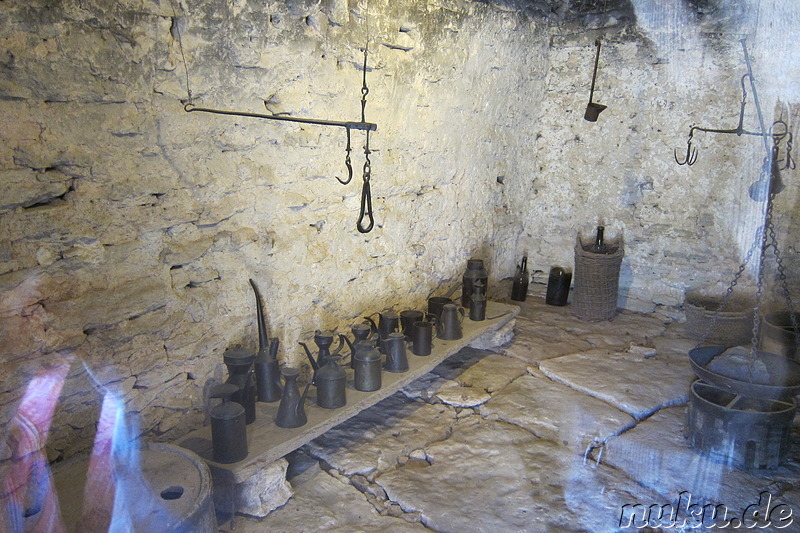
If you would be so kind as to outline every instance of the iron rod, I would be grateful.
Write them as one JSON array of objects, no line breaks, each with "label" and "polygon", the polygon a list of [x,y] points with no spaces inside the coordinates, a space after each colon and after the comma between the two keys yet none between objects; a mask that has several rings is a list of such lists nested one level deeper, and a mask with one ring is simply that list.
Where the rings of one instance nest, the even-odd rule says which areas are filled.
[{"label": "iron rod", "polygon": [[771,148],[767,136],[767,132],[760,104],[752,71],[752,68],[749,55],[746,44],[746,40],[742,38],[741,42],[748,71],[748,75],[760,125],[761,130],[763,133],[763,138],[767,156],[771,156]]},{"label": "iron rod", "polygon": [[191,104],[186,104],[184,108],[186,112],[204,112],[208,113],[232,116],[239,116],[253,118],[257,118],[316,125],[341,127],[349,129],[372,131],[377,131],[377,124],[361,121],[355,122],[326,120],[263,114],[258,113],[213,109],[211,108],[197,107]]},{"label": "iron rod", "polygon": [[593,103],[593,94],[595,89],[595,85],[598,68],[600,51],[601,43],[598,38],[595,43],[597,48],[594,69],[593,74],[590,91],[590,98],[589,103]]}]

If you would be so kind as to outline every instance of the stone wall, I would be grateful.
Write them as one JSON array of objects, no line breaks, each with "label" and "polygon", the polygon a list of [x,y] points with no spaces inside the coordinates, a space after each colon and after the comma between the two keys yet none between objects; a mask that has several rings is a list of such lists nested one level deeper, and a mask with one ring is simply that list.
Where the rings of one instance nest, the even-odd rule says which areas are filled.
[{"label": "stone wall", "polygon": [[[0,329],[3,333],[0,424],[6,425],[33,375],[63,357],[75,357],[48,445],[53,458],[90,447],[103,389],[124,395],[127,412],[142,423],[136,433],[168,441],[203,423],[202,403],[209,381],[223,379],[222,351],[235,343],[255,344],[255,303],[247,279],[254,278],[264,296],[270,334],[280,337],[282,362],[304,364],[296,341],[309,339],[315,329],[345,327],[359,316],[386,308],[421,306],[429,294],[457,284],[469,256],[484,258],[495,294],[524,250],[535,268],[571,264],[575,235],[602,221],[626,239],[622,304],[633,309],[677,309],[687,286],[726,283],[740,261],[758,217],[746,191],[764,156],[756,138],[703,135],[697,165],[679,168],[672,159],[672,148],[684,149],[690,123],[724,128],[736,120],[744,65],[739,42],[730,34],[695,25],[703,6],[679,14],[659,12],[658,2],[578,2],[366,1],[124,0],[6,2],[0,18],[0,110],[4,119],[0,132]],[[798,64],[787,54],[798,26],[775,6],[762,7],[752,46],[766,116],[783,116],[796,134]],[[370,138],[375,229],[366,235],[356,231],[365,136],[353,131],[353,181],[344,187],[345,133],[343,129],[183,111],[190,90],[195,106],[340,120],[360,120],[363,47],[369,42],[366,119],[379,125]],[[597,38],[603,39],[596,100],[609,106],[596,123],[583,121]],[[798,230],[791,171],[786,173],[788,187],[778,200],[782,235]],[[751,104],[746,124],[756,127]]]}]

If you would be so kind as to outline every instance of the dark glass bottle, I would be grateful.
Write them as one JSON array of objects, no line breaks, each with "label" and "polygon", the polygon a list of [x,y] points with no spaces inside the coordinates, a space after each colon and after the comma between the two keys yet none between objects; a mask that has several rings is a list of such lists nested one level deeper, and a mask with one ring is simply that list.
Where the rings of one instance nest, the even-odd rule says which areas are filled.
[{"label": "dark glass bottle", "polygon": [[572,274],[564,269],[556,266],[551,268],[549,275],[546,296],[546,304],[556,306],[563,306],[567,305]]},{"label": "dark glass bottle", "polygon": [[515,301],[525,301],[528,289],[529,281],[529,276],[527,268],[527,256],[523,256],[521,264],[517,266],[516,273],[513,280],[512,288],[511,299]]},{"label": "dark glass bottle", "polygon": [[595,243],[592,246],[590,250],[592,253],[605,254],[609,253],[608,247],[604,241],[604,226],[598,225],[596,231]]}]

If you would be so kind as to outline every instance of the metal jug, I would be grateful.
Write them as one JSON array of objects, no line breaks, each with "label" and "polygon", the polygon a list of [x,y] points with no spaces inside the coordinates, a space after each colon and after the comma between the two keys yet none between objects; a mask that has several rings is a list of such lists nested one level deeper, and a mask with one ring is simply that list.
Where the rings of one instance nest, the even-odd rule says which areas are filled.
[{"label": "metal jug", "polygon": [[387,371],[395,373],[406,372],[409,368],[405,345],[405,336],[399,332],[395,332],[390,334],[384,342],[386,357],[384,367]]},{"label": "metal jug", "polygon": [[403,334],[405,335],[406,341],[410,341],[412,336],[414,324],[415,322],[424,320],[424,312],[417,310],[405,310],[400,313],[400,318]]},{"label": "metal jug", "polygon": [[350,367],[354,368],[356,348],[359,342],[366,342],[375,345],[377,341],[377,328],[373,328],[368,322],[364,321],[351,327],[354,339],[352,343],[346,335],[340,333],[340,339],[346,343],[350,350]]},{"label": "metal jug", "polygon": [[274,402],[279,400],[281,396],[280,371],[277,358],[279,343],[278,338],[273,338],[268,341],[266,326],[263,313],[263,307],[260,293],[257,288],[254,281],[250,279],[250,283],[255,294],[259,340],[259,349],[254,361],[255,377],[258,400],[262,402]]},{"label": "metal jug", "polygon": [[[315,332],[314,341],[318,348],[318,352],[317,356],[315,369],[324,366],[327,361],[327,359],[339,353],[343,347],[345,341],[340,336],[340,341],[338,346],[332,353],[330,347],[332,345],[334,336],[333,332],[326,330],[325,331],[317,330]],[[305,343],[299,342],[300,345],[304,348],[309,359],[313,361],[313,358],[309,349]]]},{"label": "metal jug", "polygon": [[385,340],[392,332],[399,331],[401,326],[399,315],[393,311],[389,310],[378,313],[379,321],[377,327],[371,317],[372,315],[365,318],[377,331],[381,340]]},{"label": "metal jug", "polygon": [[443,308],[440,319],[437,324],[437,338],[444,340],[456,340],[462,338],[463,334],[461,325],[465,316],[465,312],[463,308],[459,307],[455,304],[446,304]]},{"label": "metal jug", "polygon": [[295,428],[303,426],[307,423],[307,418],[304,407],[304,403],[311,384],[310,379],[302,395],[300,394],[297,382],[297,379],[300,374],[299,369],[291,367],[286,367],[281,370],[284,381],[283,392],[275,422],[277,426],[284,428]]},{"label": "metal jug", "polygon": [[433,333],[435,329],[436,320],[435,317],[431,317],[432,320],[428,321],[419,321],[415,323],[412,336],[412,352],[418,356],[427,356],[431,354]]}]

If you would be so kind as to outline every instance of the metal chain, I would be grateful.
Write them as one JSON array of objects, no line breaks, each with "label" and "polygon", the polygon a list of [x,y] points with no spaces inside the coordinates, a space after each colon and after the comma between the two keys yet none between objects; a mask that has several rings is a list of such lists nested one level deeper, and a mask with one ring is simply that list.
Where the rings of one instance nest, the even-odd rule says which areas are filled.
[{"label": "metal chain", "polygon": [[753,320],[751,344],[748,365],[748,374],[749,382],[753,383],[755,372],[755,365],[757,357],[762,317],[761,316],[761,309],[765,272],[765,267],[766,251],[768,246],[767,237],[768,229],[772,224],[772,195],[767,201],[765,220],[765,224],[760,229],[759,236],[756,240],[760,245],[760,249],[757,279],[756,301],[753,313]]},{"label": "metal chain", "polygon": [[[363,181],[362,188],[359,218],[357,222],[357,230],[361,233],[368,233],[374,228],[374,220],[371,196],[371,188],[370,184],[371,172],[370,150],[369,143],[370,131],[366,130],[365,155],[365,159],[362,177]],[[367,100],[366,100],[369,90],[366,80],[368,51],[368,42],[364,49],[364,55],[363,72],[361,108],[362,112],[362,122],[366,122],[365,113]],[[365,218],[369,220],[367,225],[364,224]]]},{"label": "metal chain", "polygon": [[369,92],[366,80],[367,66],[368,42],[365,46],[364,51],[363,76],[362,86],[361,93],[362,91],[361,108],[361,121],[366,123],[365,115],[366,103],[367,103],[366,99]]},{"label": "metal chain", "polygon": [[709,337],[719,318],[719,313],[721,313],[730,299],[734,290],[742,276],[758,245],[761,241],[760,234],[764,231],[763,226],[757,230],[754,240],[743,261],[740,265],[734,277],[730,283],[719,305],[715,311],[712,319],[703,332],[699,341],[695,348],[699,348],[706,340]]},{"label": "metal chain", "polygon": [[187,100],[184,102],[188,104],[193,104],[193,95],[190,86],[190,79],[188,70],[188,66],[185,54],[180,31],[180,21],[175,7],[174,0],[170,0],[171,8],[173,13],[171,30],[174,28],[177,39],[184,69],[186,81],[187,95]]},{"label": "metal chain", "polygon": [[[785,299],[795,337],[796,344],[800,346],[800,327],[798,327],[798,320],[795,314],[793,301],[790,294],[782,258],[779,249],[775,229],[770,215],[770,223],[768,227],[770,241],[775,259],[781,291]],[[770,200],[770,208],[775,195],[772,194]]]}]

